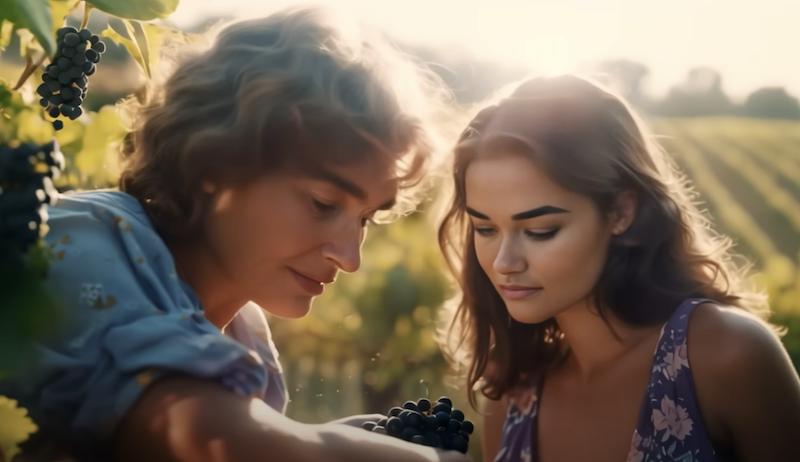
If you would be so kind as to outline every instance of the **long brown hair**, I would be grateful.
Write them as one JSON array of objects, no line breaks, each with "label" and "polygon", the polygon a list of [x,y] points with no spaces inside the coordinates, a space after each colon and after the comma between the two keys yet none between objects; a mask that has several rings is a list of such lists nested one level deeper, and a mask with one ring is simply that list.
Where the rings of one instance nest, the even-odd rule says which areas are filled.
[{"label": "long brown hair", "polygon": [[465,172],[473,160],[499,143],[510,144],[526,153],[560,186],[590,198],[605,217],[621,192],[633,189],[638,195],[637,215],[628,230],[612,240],[605,266],[591,294],[601,316],[608,323],[609,313],[630,326],[644,326],[665,322],[684,298],[705,297],[764,316],[769,312],[764,295],[745,289],[749,264],[731,252],[731,240],[714,232],[696,205],[696,193],[636,115],[622,99],[591,80],[570,76],[527,80],[508,97],[480,111],[463,132],[454,151],[453,175],[454,193],[439,230],[439,244],[461,292],[451,302],[447,329],[440,340],[446,355],[466,373],[472,405],[477,390],[490,399],[499,399],[523,377],[539,375],[565,358],[564,338],[554,318],[538,324],[525,324],[510,320],[505,304],[478,263],[473,240],[474,233],[466,213]]}]

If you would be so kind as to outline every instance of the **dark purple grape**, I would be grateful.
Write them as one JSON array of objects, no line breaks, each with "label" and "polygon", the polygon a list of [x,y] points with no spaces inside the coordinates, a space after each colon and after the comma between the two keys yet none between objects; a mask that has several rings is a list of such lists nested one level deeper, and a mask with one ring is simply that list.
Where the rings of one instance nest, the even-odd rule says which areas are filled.
[{"label": "dark purple grape", "polygon": [[59,108],[54,106],[55,107],[51,107],[48,111],[48,115],[49,113],[50,117],[55,118],[59,116],[60,115],[60,111]]},{"label": "dark purple grape", "polygon": [[80,40],[84,41],[89,41],[91,38],[93,34],[87,29],[83,29],[79,32],[79,36]]},{"label": "dark purple grape", "polygon": [[47,75],[52,78],[57,78],[60,72],[59,66],[52,64],[46,68]]},{"label": "dark purple grape", "polygon": [[451,407],[452,409],[452,401],[449,397],[445,396],[441,396],[441,397],[437,399],[437,403],[444,403]]},{"label": "dark purple grape", "polygon": [[447,413],[443,411],[438,411],[440,412],[435,413],[435,417],[437,420],[439,425],[442,426],[446,425],[449,422],[450,418],[449,413]]},{"label": "dark purple grape", "polygon": [[373,431],[372,430],[376,425],[376,423],[375,422],[367,421],[362,424],[362,428],[363,428],[369,431]]},{"label": "dark purple grape", "polygon": [[99,42],[92,45],[92,49],[101,54],[105,52],[106,51],[106,47],[105,43],[101,42]]},{"label": "dark purple grape", "polygon": [[72,79],[76,79],[80,78],[83,74],[82,68],[78,66],[75,66],[70,68],[68,72],[70,76]]},{"label": "dark purple grape", "polygon": [[56,91],[60,91],[61,87],[62,86],[60,82],[55,80],[48,83],[47,82],[48,90],[49,88],[51,94]]},{"label": "dark purple grape", "polygon": [[72,57],[72,58],[71,62],[74,64],[79,66],[87,62],[87,58],[86,58],[85,54],[77,54]]},{"label": "dark purple grape", "polygon": [[425,417],[425,420],[424,425],[426,429],[427,430],[431,431],[435,430],[440,426],[438,420],[435,416],[431,415]]},{"label": "dark purple grape", "polygon": [[79,97],[73,97],[72,99],[66,102],[69,105],[76,108],[81,106],[83,102],[83,98]]},{"label": "dark purple grape", "polygon": [[398,417],[391,417],[387,422],[385,426],[389,435],[393,436],[397,436],[401,435],[405,427],[404,422]]},{"label": "dark purple grape", "polygon": [[60,57],[57,62],[57,63],[59,70],[64,71],[68,70],[72,65],[72,60],[68,58],[64,57]]},{"label": "dark purple grape", "polygon": [[462,430],[458,432],[458,435],[462,438],[467,442],[469,442],[470,436],[468,433]]},{"label": "dark purple grape", "polygon": [[52,105],[59,105],[63,103],[63,100],[60,94],[54,94],[49,97],[48,100]]},{"label": "dark purple grape", "polygon": [[91,69],[95,67],[94,64],[88,61],[87,62],[81,65],[81,69],[83,72],[87,72],[91,70]]},{"label": "dark purple grape", "polygon": [[77,34],[78,30],[74,27],[70,26],[66,26],[59,29],[58,29],[57,33],[57,37],[60,39],[64,39],[67,34],[69,33],[73,33]]},{"label": "dark purple grape", "polygon": [[85,71],[85,75],[88,76],[90,76],[94,74],[96,70],[96,68],[93,63],[91,67],[88,71]]},{"label": "dark purple grape", "polygon": [[69,105],[65,104],[62,104],[60,110],[62,115],[66,117],[69,117],[74,112],[75,108]]},{"label": "dark purple grape", "polygon": [[434,432],[429,432],[425,434],[426,442],[427,440],[427,445],[433,447],[441,447],[442,443],[442,441],[439,435]]},{"label": "dark purple grape", "polygon": [[463,412],[459,410],[455,409],[453,409],[450,414],[450,417],[460,422],[463,422],[465,417]]},{"label": "dark purple grape", "polygon": [[372,432],[383,434],[386,434],[386,430],[385,427],[379,426],[375,426],[372,430]]},{"label": "dark purple grape", "polygon": [[56,120],[52,123],[55,130],[61,130],[63,127],[63,121],[59,120]]},{"label": "dark purple grape", "polygon": [[73,32],[69,32],[71,33],[67,33],[64,37],[64,42],[67,46],[71,47],[75,47],[79,43],[81,39],[79,35]]},{"label": "dark purple grape", "polygon": [[88,81],[88,79],[84,76],[80,76],[82,77],[77,78],[75,82],[75,83],[78,87],[82,89],[85,88]]},{"label": "dark purple grape", "polygon": [[88,49],[84,54],[85,58],[89,61],[93,63],[96,63],[99,59],[99,53],[93,49]]},{"label": "dark purple grape", "polygon": [[461,423],[461,429],[469,434],[472,434],[474,430],[474,424],[470,421],[466,420]]},{"label": "dark purple grape", "polygon": [[93,35],[89,40],[92,45],[96,44],[100,42],[100,37],[96,35]]},{"label": "dark purple grape", "polygon": [[382,426],[385,427],[387,423],[388,419],[386,418],[380,419],[377,423],[378,426]]},{"label": "dark purple grape", "polygon": [[73,112],[72,113],[69,117],[70,120],[75,120],[81,116],[82,114],[82,109],[79,107],[75,107]]},{"label": "dark purple grape", "polygon": [[48,83],[55,80],[57,80],[52,77],[50,77],[47,73],[43,73],[45,74],[42,74],[41,78],[44,83]]},{"label": "dark purple grape", "polygon": [[39,96],[43,97],[47,97],[52,93],[48,84],[47,83],[43,83],[38,86],[36,91]]},{"label": "dark purple grape", "polygon": [[425,412],[429,411],[432,408],[431,403],[428,399],[424,398],[422,398],[417,402],[417,406],[420,411]]},{"label": "dark purple grape", "polygon": [[405,428],[404,428],[401,434],[401,438],[407,441],[411,441],[414,436],[419,435],[421,435],[419,431],[412,427],[407,427]]},{"label": "dark purple grape", "polygon": [[403,411],[403,408],[399,407],[394,407],[389,410],[388,415],[392,417],[397,416]]},{"label": "dark purple grape", "polygon": [[58,81],[63,85],[67,85],[71,83],[72,79],[72,78],[69,73],[70,72],[63,72],[59,74]]},{"label": "dark purple grape", "polygon": [[413,443],[423,445],[427,445],[427,440],[424,435],[419,434],[412,436],[411,441]]},{"label": "dark purple grape", "polygon": [[453,449],[462,453],[466,453],[468,449],[468,442],[460,436],[458,434],[452,438],[451,444]]},{"label": "dark purple grape", "polygon": [[404,403],[403,408],[415,411],[419,411],[419,409],[417,405],[414,401],[408,401]]},{"label": "dark purple grape", "polygon": [[49,102],[47,98],[41,98],[39,102],[41,106],[46,108],[49,104]]},{"label": "dark purple grape", "polygon": [[432,412],[434,414],[436,414],[440,412],[444,412],[448,414],[449,415],[451,411],[451,406],[445,403],[439,403],[433,407]]},{"label": "dark purple grape", "polygon": [[74,90],[70,87],[66,87],[61,89],[60,95],[63,103],[64,102],[70,101],[73,99],[74,95]]},{"label": "dark purple grape", "polygon": [[460,430],[461,430],[461,422],[455,419],[451,419],[447,422],[446,427],[446,429],[450,432],[455,434],[456,433]]},{"label": "dark purple grape", "polygon": [[61,51],[61,55],[67,58],[73,58],[76,53],[76,49],[71,47],[64,47]]}]

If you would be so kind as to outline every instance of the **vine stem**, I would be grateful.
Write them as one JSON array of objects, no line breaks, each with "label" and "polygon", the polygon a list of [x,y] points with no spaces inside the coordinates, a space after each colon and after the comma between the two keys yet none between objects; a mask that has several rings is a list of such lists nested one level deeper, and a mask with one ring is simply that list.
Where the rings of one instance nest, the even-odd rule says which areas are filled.
[{"label": "vine stem", "polygon": [[30,76],[44,61],[47,58],[46,53],[41,54],[43,55],[35,62],[35,64],[29,53],[26,57],[26,67],[20,77],[13,90],[17,90],[21,88]]},{"label": "vine stem", "polygon": [[89,3],[83,1],[84,5],[84,14],[83,19],[79,28],[79,30],[81,30],[87,27],[90,18],[90,14],[93,8]]}]

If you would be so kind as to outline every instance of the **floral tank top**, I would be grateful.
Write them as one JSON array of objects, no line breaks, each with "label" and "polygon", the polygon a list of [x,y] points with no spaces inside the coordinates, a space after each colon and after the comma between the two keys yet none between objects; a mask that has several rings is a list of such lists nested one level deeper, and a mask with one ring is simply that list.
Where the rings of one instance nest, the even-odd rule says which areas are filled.
[{"label": "floral tank top", "polygon": [[[688,361],[687,328],[690,315],[698,304],[713,301],[702,299],[686,299],[663,326],[654,356],[650,380],[641,406],[637,425],[633,433],[627,462],[723,462],[714,450],[702,422],[691,371]],[[509,405],[502,433],[501,445],[494,462],[535,462],[538,457],[537,437],[538,433],[538,391],[542,384],[541,380],[521,393],[516,393],[509,398]]]}]

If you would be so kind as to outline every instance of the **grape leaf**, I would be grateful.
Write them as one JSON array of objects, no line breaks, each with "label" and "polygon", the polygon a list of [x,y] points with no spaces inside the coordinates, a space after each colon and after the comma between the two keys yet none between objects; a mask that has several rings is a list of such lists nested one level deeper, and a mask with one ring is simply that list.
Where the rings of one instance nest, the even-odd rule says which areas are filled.
[{"label": "grape leaf", "polygon": [[52,35],[55,36],[58,29],[64,26],[64,22],[66,17],[80,5],[80,0],[49,0],[53,21]]},{"label": "grape leaf", "polygon": [[150,74],[149,72],[150,68],[149,63],[146,63],[137,43],[128,38],[124,37],[110,26],[108,26],[101,34],[102,36],[107,38],[120,45],[124,46],[131,56],[141,67],[149,78]]},{"label": "grape leaf", "polygon": [[13,23],[9,21],[1,21],[3,26],[0,26],[0,51],[4,51],[6,47],[7,47],[11,40],[14,27]]},{"label": "grape leaf", "polygon": [[172,14],[178,6],[179,0],[87,0],[87,3],[100,10],[111,15],[126,19],[149,20],[165,18]]},{"label": "grape leaf", "polygon": [[0,453],[9,461],[13,459],[16,454],[20,452],[18,445],[27,440],[30,435],[38,430],[37,426],[32,422],[25,409],[17,407],[17,401],[8,398],[4,396],[0,396]]},{"label": "grape leaf", "polygon": [[55,54],[56,43],[52,33],[53,23],[51,15],[49,3],[45,0],[0,0],[0,19],[6,20],[14,23],[17,29],[26,29],[30,31],[43,48],[47,54],[51,56]]},{"label": "grape leaf", "polygon": [[148,37],[141,22],[137,21],[123,20],[129,36],[133,38],[133,41],[136,45],[141,55],[141,63],[144,67],[145,73],[149,78],[152,76],[152,61],[151,52],[156,50],[152,50],[148,42]]}]

